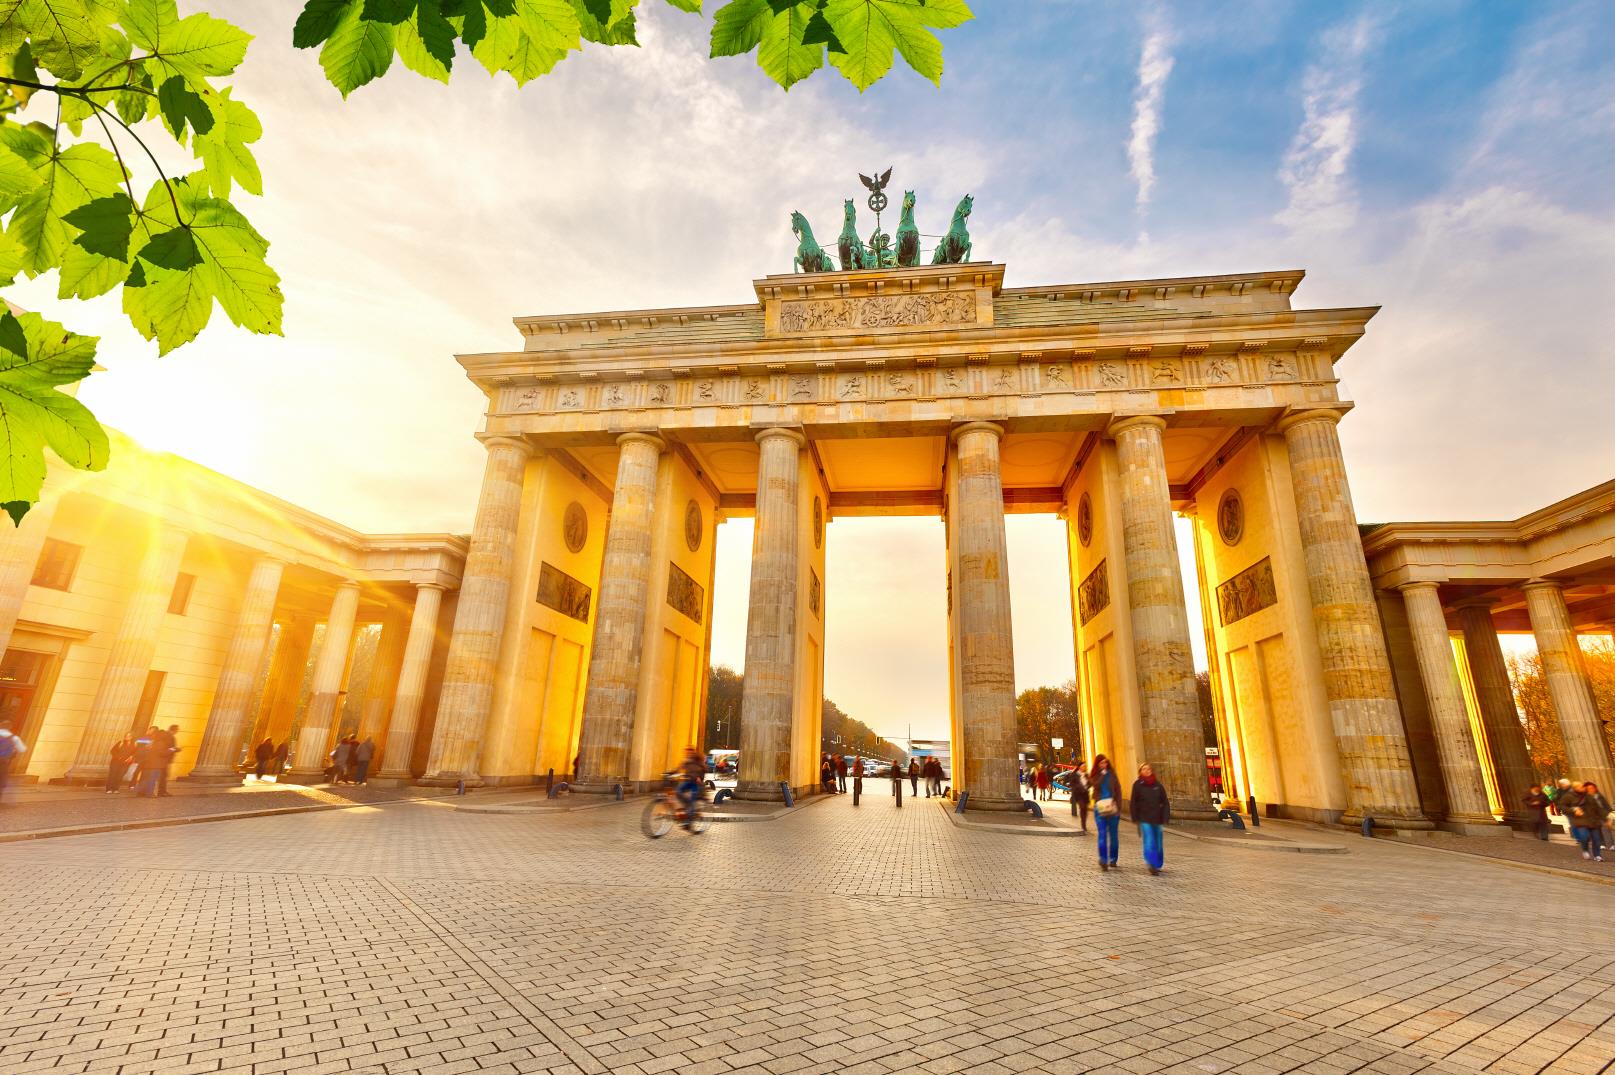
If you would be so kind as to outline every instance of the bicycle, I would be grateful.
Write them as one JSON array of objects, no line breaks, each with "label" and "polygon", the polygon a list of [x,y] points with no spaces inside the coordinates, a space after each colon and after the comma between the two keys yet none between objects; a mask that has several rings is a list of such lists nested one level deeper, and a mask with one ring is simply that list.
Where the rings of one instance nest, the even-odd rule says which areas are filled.
[{"label": "bicycle", "polygon": [[648,838],[658,839],[669,833],[675,824],[682,824],[693,835],[704,833],[711,823],[710,806],[706,801],[704,789],[698,791],[687,812],[677,793],[679,777],[676,773],[665,774],[662,788],[646,807],[642,815],[641,829]]}]

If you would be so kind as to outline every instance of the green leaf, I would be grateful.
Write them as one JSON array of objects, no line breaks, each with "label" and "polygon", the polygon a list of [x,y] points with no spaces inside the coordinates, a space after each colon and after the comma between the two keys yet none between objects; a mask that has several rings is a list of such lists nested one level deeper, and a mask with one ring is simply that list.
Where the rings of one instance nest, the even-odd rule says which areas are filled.
[{"label": "green leaf", "polygon": [[760,44],[764,33],[774,16],[766,0],[733,0],[715,13],[711,34],[711,57],[739,55],[749,52]]},{"label": "green leaf", "polygon": [[215,299],[234,323],[256,333],[280,334],[283,301],[278,277],[265,261],[269,244],[226,199],[202,196],[205,186],[192,177],[174,183],[187,223],[177,223],[161,182],[146,199],[145,212],[154,232],[140,251],[123,289],[123,308],[143,337],[157,341],[162,355],[193,339],[209,321]]},{"label": "green leaf", "polygon": [[769,76],[787,90],[793,85],[824,65],[825,44],[807,41],[804,33],[817,15],[810,4],[794,4],[786,11],[772,16],[758,50],[758,63]]},{"label": "green leaf", "polygon": [[328,80],[346,97],[357,88],[385,74],[391,63],[394,53],[395,28],[388,24],[370,22],[362,18],[362,9],[357,1],[350,4],[322,49],[320,61]]},{"label": "green leaf", "polygon": [[941,43],[927,28],[921,17],[922,5],[914,0],[827,0],[823,9],[826,20],[846,51],[832,55],[832,62],[861,92],[886,74],[892,66],[894,46],[917,72],[934,82],[939,81],[942,69]]},{"label": "green leaf", "polygon": [[363,17],[369,21],[398,25],[410,18],[416,8],[415,0],[364,0]]},{"label": "green leaf", "polygon": [[689,13],[700,14],[702,6],[702,0],[666,0],[670,5],[681,11]]},{"label": "green leaf", "polygon": [[[118,92],[113,95],[113,106],[120,117],[125,123],[132,125],[145,119],[158,104],[151,94],[127,90]],[[132,75],[129,85],[154,92],[154,84],[151,74],[143,69]]]},{"label": "green leaf", "polygon": [[411,70],[424,76],[446,83],[449,77],[455,50],[455,30],[444,16],[436,0],[420,0],[413,19],[395,27],[394,43],[400,60]]},{"label": "green leaf", "polygon": [[[8,35],[20,33],[28,38],[35,62],[62,80],[77,80],[101,51],[101,35],[109,20],[109,12],[93,0],[23,0],[17,6],[16,21],[6,20],[0,27],[0,48],[11,45]],[[0,9],[0,19],[5,19],[5,12]]]},{"label": "green leaf", "polygon": [[294,25],[293,38],[294,48],[311,48],[329,39],[350,9],[361,5],[364,0],[308,0]]},{"label": "green leaf", "polygon": [[26,195],[41,184],[41,179],[30,162],[8,146],[0,145],[0,213],[8,212]]},{"label": "green leaf", "polygon": [[924,0],[917,14],[922,24],[941,29],[954,28],[974,18],[973,13],[963,0]]},{"label": "green leaf", "polygon": [[93,200],[64,215],[64,220],[80,230],[80,234],[73,240],[75,244],[92,253],[126,262],[128,258],[128,247],[134,224],[134,204],[125,193],[120,192],[110,196]]},{"label": "green leaf", "polygon": [[7,312],[0,316],[0,501],[16,523],[39,498],[46,472],[43,449],[48,445],[64,462],[78,469],[101,470],[107,465],[109,450],[107,434],[84,405],[58,388],[82,380],[94,366],[97,338],[75,334],[35,313],[14,314]]},{"label": "green leaf", "polygon": [[581,47],[581,28],[576,11],[567,0],[514,0],[511,14],[497,16],[487,21],[486,34],[472,47],[472,55],[492,74],[509,73],[519,86],[548,72],[570,51]]},{"label": "green leaf", "polygon": [[21,200],[6,229],[25,251],[23,270],[30,275],[38,275],[58,266],[73,235],[63,218],[73,210],[93,200],[114,194],[124,175],[110,151],[92,143],[80,143],[55,153],[36,165],[41,184]]},{"label": "green leaf", "polygon": [[213,96],[209,130],[204,131],[199,127],[193,141],[194,152],[202,160],[209,187],[217,197],[226,198],[230,195],[232,182],[239,182],[244,189],[255,195],[262,194],[262,182],[260,170],[248,146],[262,137],[263,129],[257,116],[244,104],[231,98],[228,90]]},{"label": "green leaf", "polygon": [[198,90],[207,88],[206,78],[231,74],[240,63],[253,36],[228,22],[200,13],[179,20],[173,0],[130,0],[124,22],[131,41],[152,54],[160,68],[185,78]]},{"label": "green leaf", "polygon": [[0,234],[0,285],[10,285],[21,271],[23,258],[25,253],[20,244],[8,236]]},{"label": "green leaf", "polygon": [[214,126],[213,112],[203,98],[192,89],[183,77],[173,76],[164,81],[158,91],[157,102],[164,120],[172,134],[183,142],[185,131],[188,124],[195,129],[198,135],[204,134]]}]

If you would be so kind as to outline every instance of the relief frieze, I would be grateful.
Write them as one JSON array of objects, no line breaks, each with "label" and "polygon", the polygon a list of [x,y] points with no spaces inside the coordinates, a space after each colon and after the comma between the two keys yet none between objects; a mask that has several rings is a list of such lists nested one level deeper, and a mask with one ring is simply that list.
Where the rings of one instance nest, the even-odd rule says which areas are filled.
[{"label": "relief frieze", "polygon": [[702,622],[704,605],[704,588],[676,564],[669,561],[669,572],[666,603],[698,624]]},{"label": "relief frieze", "polygon": [[1101,560],[1079,585],[1078,599],[1080,623],[1084,626],[1110,605],[1110,594],[1108,582],[1107,561]]},{"label": "relief frieze", "polygon": [[820,299],[783,302],[780,308],[780,332],[798,333],[861,329],[877,329],[978,323],[976,296],[973,291],[901,295],[877,296],[849,299]]},{"label": "relief frieze", "polygon": [[1216,590],[1222,625],[1227,626],[1277,603],[1276,588],[1270,558],[1265,558],[1219,585]]}]

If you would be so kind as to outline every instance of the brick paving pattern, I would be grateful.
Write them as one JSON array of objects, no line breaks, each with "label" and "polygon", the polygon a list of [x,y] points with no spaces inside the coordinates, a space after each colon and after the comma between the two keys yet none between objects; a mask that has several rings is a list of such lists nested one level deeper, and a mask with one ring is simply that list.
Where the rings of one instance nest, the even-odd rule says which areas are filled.
[{"label": "brick paving pattern", "polygon": [[756,1072],[942,1073],[1069,1072],[1601,1072],[1615,1067],[1615,891],[1606,885],[1356,839],[1344,855],[1295,855],[1169,838],[1167,873],[1148,877],[1125,825],[1121,872],[1100,874],[1089,842],[959,830],[938,809],[897,809],[877,797],[855,810],[846,796],[777,820],[646,841],[638,832],[638,804],[529,816],[469,813],[440,800],[0,845],[0,1072]]}]

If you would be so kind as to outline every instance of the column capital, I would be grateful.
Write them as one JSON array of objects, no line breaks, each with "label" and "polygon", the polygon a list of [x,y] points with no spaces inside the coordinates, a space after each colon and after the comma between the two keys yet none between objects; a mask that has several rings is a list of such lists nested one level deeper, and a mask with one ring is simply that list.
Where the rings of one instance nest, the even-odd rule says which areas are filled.
[{"label": "column capital", "polygon": [[479,434],[478,438],[489,452],[498,447],[513,448],[521,452],[524,457],[531,456],[535,450],[535,446],[523,436],[502,434]]},{"label": "column capital", "polygon": [[1348,403],[1343,402],[1316,406],[1292,406],[1273,426],[1274,432],[1282,434],[1296,426],[1309,421],[1325,421],[1332,425],[1337,425],[1352,406]]},{"label": "column capital", "polygon": [[643,443],[654,447],[659,454],[665,451],[667,447],[665,440],[655,432],[645,431],[629,431],[618,436],[617,443],[619,447],[625,447],[630,444],[637,443]]},{"label": "column capital", "polygon": [[761,429],[756,433],[754,439],[760,445],[766,440],[776,438],[787,438],[794,441],[800,447],[805,446],[807,442],[806,436],[797,428],[781,426],[770,426]]},{"label": "column capital", "polygon": [[996,440],[1001,440],[1005,432],[1004,426],[996,422],[982,421],[971,421],[958,426],[951,430],[950,437],[955,443],[963,436],[972,432],[990,432]]},{"label": "column capital", "polygon": [[1167,427],[1166,416],[1158,414],[1141,414],[1114,417],[1105,429],[1104,434],[1108,439],[1115,439],[1118,434],[1132,428],[1147,427],[1162,431]]},{"label": "column capital", "polygon": [[1545,579],[1533,578],[1520,584],[1521,591],[1527,593],[1534,591],[1549,591],[1562,592],[1563,586],[1559,582]]},{"label": "column capital", "polygon": [[414,584],[417,591],[424,590],[435,590],[441,592],[445,592],[449,589],[445,584],[437,582],[421,582]]},{"label": "column capital", "polygon": [[1455,611],[1475,610],[1484,611],[1489,615],[1491,609],[1499,603],[1499,599],[1488,596],[1473,596],[1453,602],[1450,607]]},{"label": "column capital", "polygon": [[1416,592],[1438,592],[1440,583],[1426,580],[1418,580],[1400,584],[1395,588],[1404,594]]}]

